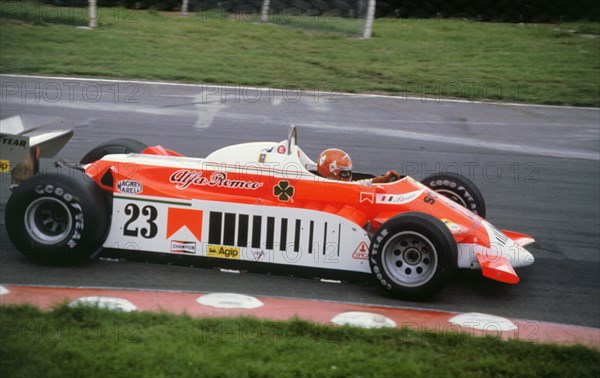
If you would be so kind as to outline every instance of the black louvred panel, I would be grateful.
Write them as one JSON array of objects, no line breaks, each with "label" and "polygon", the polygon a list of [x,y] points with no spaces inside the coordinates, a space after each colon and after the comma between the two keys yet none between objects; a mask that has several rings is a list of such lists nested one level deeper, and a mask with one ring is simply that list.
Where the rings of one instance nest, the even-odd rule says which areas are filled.
[{"label": "black louvred panel", "polygon": [[308,252],[310,254],[312,254],[313,242],[314,225],[314,221],[310,221],[309,239]]},{"label": "black louvred panel", "polygon": [[209,244],[215,244],[220,245],[221,243],[222,218],[222,213],[218,212],[210,212],[209,223]]},{"label": "black louvred panel", "polygon": [[340,256],[340,252],[341,234],[341,229],[342,225],[341,222],[338,226],[338,232],[337,249],[337,255],[338,257]]},{"label": "black louvred panel", "polygon": [[236,218],[236,214],[232,213],[225,213],[224,233],[223,238],[223,245],[234,246],[235,244],[235,236]]},{"label": "black louvred panel", "polygon": [[301,220],[297,219],[295,223],[295,228],[294,247],[294,252],[299,252],[300,239],[301,231]]},{"label": "black louvred panel", "polygon": [[327,254],[326,253],[327,241],[327,233],[328,225],[326,221],[324,224],[324,228],[323,245],[323,255]]},{"label": "black louvred panel", "polygon": [[260,248],[261,246],[261,229],[262,217],[260,216],[253,216],[252,238],[252,248]]},{"label": "black louvred panel", "polygon": [[273,250],[274,238],[275,218],[273,217],[268,217],[267,219],[267,223],[266,244],[266,249],[268,250]]},{"label": "black louvred panel", "polygon": [[238,228],[239,226],[238,233],[238,237],[237,246],[240,247],[247,247],[248,245],[248,234],[249,216],[245,214],[240,214],[239,217]]},{"label": "black louvred panel", "polygon": [[286,248],[287,238],[287,233],[288,219],[284,218],[281,221],[280,242],[280,251],[284,251],[288,248]]}]

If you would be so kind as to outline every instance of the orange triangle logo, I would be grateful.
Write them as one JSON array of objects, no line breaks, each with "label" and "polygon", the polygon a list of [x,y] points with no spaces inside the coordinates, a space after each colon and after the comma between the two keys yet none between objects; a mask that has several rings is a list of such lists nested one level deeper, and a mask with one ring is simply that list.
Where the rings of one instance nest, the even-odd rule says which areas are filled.
[{"label": "orange triangle logo", "polygon": [[168,208],[167,233],[166,239],[168,239],[183,227],[186,226],[189,230],[196,238],[199,241],[201,241],[202,231],[202,224],[203,210],[198,210],[179,208]]},{"label": "orange triangle logo", "polygon": [[369,249],[366,243],[365,242],[361,242],[354,252],[352,256],[355,259],[360,259],[367,260],[369,255]]}]

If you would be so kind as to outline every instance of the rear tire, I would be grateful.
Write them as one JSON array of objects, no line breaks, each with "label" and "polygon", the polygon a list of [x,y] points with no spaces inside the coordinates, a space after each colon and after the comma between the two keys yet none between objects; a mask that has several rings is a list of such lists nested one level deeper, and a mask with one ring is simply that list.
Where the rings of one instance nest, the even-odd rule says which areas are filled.
[{"label": "rear tire", "polygon": [[32,176],[15,189],[6,205],[6,226],[9,238],[20,252],[38,262],[52,264],[70,264],[80,262],[91,256],[101,248],[108,232],[110,220],[109,202],[100,187],[88,176],[79,170],[69,169],[66,173],[52,174],[40,174]]},{"label": "rear tire", "polygon": [[373,237],[370,249],[370,260],[371,269],[377,280],[384,288],[399,298],[417,300],[426,298],[440,291],[450,280],[457,269],[457,245],[451,233],[444,223],[432,216],[424,213],[413,212],[400,215],[390,219],[382,225]]},{"label": "rear tire", "polygon": [[140,153],[148,147],[143,143],[132,139],[124,138],[120,138],[118,139],[110,140],[96,147],[87,153],[80,161],[81,164],[89,164],[101,159],[103,157],[110,154],[117,154]]},{"label": "rear tire", "polygon": [[452,173],[438,173],[427,177],[421,181],[423,184],[438,193],[448,198],[464,207],[483,218],[486,216],[486,207],[483,195],[474,183],[464,176]]}]

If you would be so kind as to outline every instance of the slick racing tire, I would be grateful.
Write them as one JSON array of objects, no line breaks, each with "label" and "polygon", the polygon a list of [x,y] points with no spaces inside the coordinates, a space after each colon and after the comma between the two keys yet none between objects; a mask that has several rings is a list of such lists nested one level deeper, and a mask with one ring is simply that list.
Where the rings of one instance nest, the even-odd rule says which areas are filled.
[{"label": "slick racing tire", "polygon": [[100,187],[84,173],[78,170],[71,169],[64,173],[56,174],[44,173],[32,176],[15,189],[6,205],[6,227],[9,238],[19,251],[37,262],[58,265],[78,263],[91,256],[100,249],[107,235],[110,221],[109,202]]},{"label": "slick racing tire", "polygon": [[483,196],[480,191],[474,183],[464,176],[452,173],[439,173],[426,177],[421,183],[438,193],[448,198],[473,212],[483,218],[486,216],[486,206]]},{"label": "slick racing tire", "polygon": [[96,147],[87,153],[80,161],[81,164],[89,164],[101,159],[103,157],[110,154],[117,154],[140,153],[148,147],[144,143],[131,139],[125,138],[121,138],[108,141]]},{"label": "slick racing tire", "polygon": [[457,245],[451,233],[444,223],[432,216],[424,213],[412,212],[399,215],[390,219],[379,228],[372,239],[369,258],[371,269],[378,282],[387,290],[396,296],[403,299],[418,300],[427,298],[441,290],[450,280],[457,269]]}]

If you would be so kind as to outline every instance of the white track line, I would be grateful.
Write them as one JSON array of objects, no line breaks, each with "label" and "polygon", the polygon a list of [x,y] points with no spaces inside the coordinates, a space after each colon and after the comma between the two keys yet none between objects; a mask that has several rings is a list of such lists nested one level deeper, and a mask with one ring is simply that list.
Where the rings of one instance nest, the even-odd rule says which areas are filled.
[{"label": "white track line", "polygon": [[[175,82],[159,81],[133,80],[96,78],[57,76],[32,75],[16,74],[0,74],[0,77],[29,78],[51,80],[53,79],[79,81],[104,82],[113,83],[128,83],[154,85],[173,86],[200,88],[237,89],[241,87],[248,88],[262,88],[259,86],[248,85],[246,86],[238,85],[200,84],[179,83]],[[531,104],[504,102],[493,102],[469,100],[451,99],[444,99],[443,102],[450,103],[460,103],[502,106],[535,107],[561,109],[590,110],[600,110],[600,108],[592,107],[582,107],[553,105]],[[427,102],[435,102],[437,100],[414,96],[385,95],[379,94],[360,94],[354,93],[336,92],[336,94],[352,97],[387,98],[406,100],[417,100]],[[291,89],[267,87],[273,91],[288,91]]]}]

